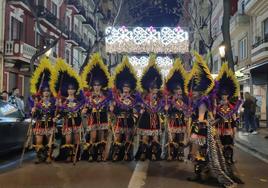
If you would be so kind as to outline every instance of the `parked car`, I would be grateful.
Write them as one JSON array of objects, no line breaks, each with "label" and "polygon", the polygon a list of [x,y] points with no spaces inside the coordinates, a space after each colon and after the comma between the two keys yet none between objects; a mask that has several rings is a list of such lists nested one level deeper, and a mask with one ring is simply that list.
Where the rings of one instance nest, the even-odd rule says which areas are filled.
[{"label": "parked car", "polygon": [[2,155],[18,149],[22,148],[27,132],[30,123],[30,119],[25,118],[24,114],[19,111],[18,109],[7,102],[0,100],[0,155]]}]

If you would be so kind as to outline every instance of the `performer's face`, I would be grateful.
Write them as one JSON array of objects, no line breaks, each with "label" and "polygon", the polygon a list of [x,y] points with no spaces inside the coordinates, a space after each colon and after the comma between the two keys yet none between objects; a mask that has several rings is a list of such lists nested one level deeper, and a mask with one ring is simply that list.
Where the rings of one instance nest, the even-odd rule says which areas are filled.
[{"label": "performer's face", "polygon": [[43,96],[45,97],[49,97],[50,96],[50,92],[48,88],[45,88],[43,91]]},{"label": "performer's face", "polygon": [[222,96],[222,100],[224,101],[228,101],[228,95],[224,94]]},{"label": "performer's face", "polygon": [[101,86],[100,83],[94,83],[93,88],[94,91],[99,92],[101,90]]},{"label": "performer's face", "polygon": [[75,89],[73,88],[68,88],[68,92],[67,90],[68,94],[69,95],[74,95],[75,93]]},{"label": "performer's face", "polygon": [[199,97],[200,95],[199,91],[193,90],[192,95],[194,99],[195,97],[195,99]]},{"label": "performer's face", "polygon": [[129,93],[130,91],[130,87],[126,86],[123,86],[123,93]]},{"label": "performer's face", "polygon": [[174,93],[178,95],[182,95],[182,91],[181,87],[177,87],[176,89],[175,87]]},{"label": "performer's face", "polygon": [[153,87],[149,89],[150,93],[155,94],[159,93],[158,92],[158,88],[157,87]]}]

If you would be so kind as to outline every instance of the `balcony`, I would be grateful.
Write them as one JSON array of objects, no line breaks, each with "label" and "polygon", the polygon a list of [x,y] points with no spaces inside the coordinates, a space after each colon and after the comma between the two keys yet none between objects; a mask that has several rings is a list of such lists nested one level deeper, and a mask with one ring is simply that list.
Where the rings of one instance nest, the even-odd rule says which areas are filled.
[{"label": "balcony", "polygon": [[246,31],[246,28],[249,27],[250,19],[251,18],[247,15],[243,14],[237,12],[234,16],[231,17],[230,22],[230,32],[231,36],[234,36],[241,33],[241,32]]},{"label": "balcony", "polygon": [[82,23],[86,28],[90,30],[93,35],[97,34],[96,33],[95,29],[94,28],[94,24],[93,20],[89,17],[87,17],[85,22]]},{"label": "balcony", "polygon": [[251,61],[254,63],[264,59],[268,59],[268,36],[258,41],[254,44],[252,45],[251,56]]},{"label": "balcony", "polygon": [[82,41],[81,40],[81,39],[75,32],[71,31],[69,31],[68,34],[68,39],[65,41],[71,43],[74,45],[78,45],[78,42]]},{"label": "balcony", "polygon": [[37,9],[37,16],[45,19],[55,27],[61,31],[61,32],[66,33],[68,32],[67,27],[62,20],[58,19],[56,15],[55,15],[46,8],[42,6],[38,6],[36,7]]},{"label": "balcony", "polygon": [[259,15],[263,14],[267,11],[266,7],[268,6],[268,1],[266,0],[245,0],[245,13],[251,15]]},{"label": "balcony", "polygon": [[79,1],[75,0],[67,0],[67,5],[68,7],[71,6],[75,8],[78,13],[79,11],[80,5]]},{"label": "balcony", "polygon": [[5,57],[6,59],[19,60],[29,63],[31,58],[35,53],[36,52],[36,48],[19,40],[15,40],[11,41],[6,41],[5,44]]}]

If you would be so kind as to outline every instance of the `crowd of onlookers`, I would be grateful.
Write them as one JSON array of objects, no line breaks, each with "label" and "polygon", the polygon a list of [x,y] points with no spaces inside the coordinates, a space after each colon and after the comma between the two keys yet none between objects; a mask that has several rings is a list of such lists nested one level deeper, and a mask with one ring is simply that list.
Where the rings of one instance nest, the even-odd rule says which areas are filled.
[{"label": "crowd of onlookers", "polygon": [[7,102],[11,104],[17,108],[20,112],[24,113],[25,107],[24,101],[24,97],[20,95],[19,89],[15,87],[16,88],[13,88],[11,92],[9,92],[5,91],[1,92],[0,100]]}]

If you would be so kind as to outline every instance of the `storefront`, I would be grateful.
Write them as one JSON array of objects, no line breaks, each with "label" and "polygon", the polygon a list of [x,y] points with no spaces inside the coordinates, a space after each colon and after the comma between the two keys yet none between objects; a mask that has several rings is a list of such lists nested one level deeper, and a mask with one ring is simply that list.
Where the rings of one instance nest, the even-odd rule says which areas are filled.
[{"label": "storefront", "polygon": [[268,62],[264,62],[264,63],[259,64],[250,68],[250,72],[252,80],[253,90],[253,96],[257,99],[257,103],[260,109],[260,115],[261,120],[267,120],[268,118],[267,112],[268,110],[268,94],[267,96],[268,88]]}]

